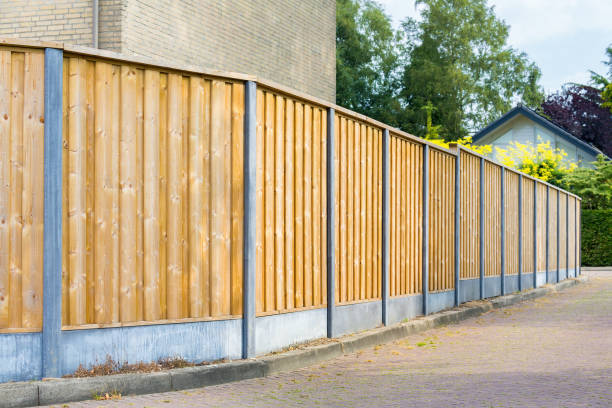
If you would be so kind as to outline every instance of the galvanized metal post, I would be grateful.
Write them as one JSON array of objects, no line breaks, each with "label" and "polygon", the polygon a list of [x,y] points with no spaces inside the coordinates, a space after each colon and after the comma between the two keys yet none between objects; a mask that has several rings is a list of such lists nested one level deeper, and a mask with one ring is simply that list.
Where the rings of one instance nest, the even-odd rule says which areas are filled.
[{"label": "galvanized metal post", "polygon": [[484,158],[480,157],[480,165],[479,186],[480,190],[479,205],[479,260],[480,282],[480,299],[484,299],[485,295],[484,276],[484,264],[485,266],[484,257]]},{"label": "galvanized metal post", "polygon": [[501,203],[501,210],[500,208],[501,216],[501,238],[500,236],[501,244],[501,295],[505,295],[505,271],[506,267],[505,256],[505,168],[501,166],[501,195],[500,199]]},{"label": "galvanized metal post", "polygon": [[565,234],[566,240],[566,259],[565,263],[566,267],[566,276],[569,277],[569,194],[566,193],[566,236]]},{"label": "galvanized metal post", "polygon": [[461,186],[461,149],[459,145],[456,145],[456,155],[455,178],[455,232],[454,236],[455,242],[455,255],[454,259],[455,265],[455,306],[460,305],[460,230],[461,204],[460,198]]},{"label": "galvanized metal post", "polygon": [[256,355],[255,335],[255,322],[256,282],[256,213],[257,202],[256,195],[256,149],[257,145],[256,134],[256,83],[248,80],[245,85],[244,145],[244,201],[243,274],[243,316],[242,327],[243,331],[242,344],[242,358],[250,358]]},{"label": "galvanized metal post", "polygon": [[522,190],[523,178],[522,174],[519,174],[518,185],[518,290],[522,292],[522,277],[523,267],[522,263],[523,259],[523,255],[522,240],[523,236],[522,213],[523,210],[522,205]]},{"label": "galvanized metal post", "polygon": [[559,205],[560,199],[560,190],[556,189],[556,196],[557,197],[556,204],[556,236],[556,281],[559,282],[560,280],[560,269],[559,262],[560,242],[559,236],[560,234],[560,216],[559,211],[560,203]]},{"label": "galvanized metal post", "polygon": [[59,377],[61,373],[62,356],[61,337],[62,297],[62,153],[63,149],[62,140],[62,117],[63,103],[62,99],[63,61],[63,50],[47,48],[45,52],[44,83],[44,223],[43,256],[43,317],[41,357],[42,361],[42,377]]},{"label": "galvanized metal post", "polygon": [[428,295],[429,287],[428,283],[429,271],[429,199],[429,146],[425,145],[423,149],[423,181],[422,202],[423,208],[422,257],[422,288],[423,310],[423,314],[427,315],[429,310],[428,305]]},{"label": "galvanized metal post", "polygon": [[534,200],[533,199],[534,205],[533,209],[534,211],[533,221],[534,219],[533,228],[533,246],[534,258],[533,287],[536,288],[537,286],[537,267],[538,263],[537,244],[537,185],[538,181],[534,180],[534,186],[533,190]]},{"label": "galvanized metal post", "polygon": [[336,308],[335,295],[335,232],[335,183],[335,169],[334,158],[336,146],[335,145],[335,111],[332,107],[327,109],[327,150],[326,163],[327,173],[326,177],[327,185],[327,204],[326,208],[327,214],[327,224],[326,228],[327,240],[327,307],[327,334],[329,338],[335,337],[334,326],[334,320]]},{"label": "galvanized metal post", "polygon": [[390,137],[388,129],[384,129],[383,133],[382,148],[382,244],[382,274],[381,278],[382,300],[382,321],[384,325],[388,325],[388,313],[389,283],[390,254],[389,241],[390,237],[389,220],[390,198],[390,179],[389,174],[390,168],[389,157]]},{"label": "galvanized metal post", "polygon": [[546,283],[549,283],[549,249],[550,243],[549,245],[550,240],[549,233],[550,216],[549,211],[550,206],[549,199],[549,192],[550,188],[547,184],[546,189],[546,220],[545,243],[545,261]]}]

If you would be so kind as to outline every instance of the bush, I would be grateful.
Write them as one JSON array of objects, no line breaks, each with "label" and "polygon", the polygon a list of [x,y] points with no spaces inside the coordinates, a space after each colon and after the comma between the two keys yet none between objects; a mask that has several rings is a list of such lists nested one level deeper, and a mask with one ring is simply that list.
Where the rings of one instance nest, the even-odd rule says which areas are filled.
[{"label": "bush", "polygon": [[582,216],[581,223],[581,233],[582,265],[587,266],[608,266],[612,265],[612,209],[598,210],[593,210],[583,209],[581,215]]}]

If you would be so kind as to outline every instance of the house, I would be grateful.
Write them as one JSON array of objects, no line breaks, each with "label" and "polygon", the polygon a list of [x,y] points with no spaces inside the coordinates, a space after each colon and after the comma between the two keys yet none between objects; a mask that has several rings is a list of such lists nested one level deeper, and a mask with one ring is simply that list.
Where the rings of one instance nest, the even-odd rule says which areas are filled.
[{"label": "house", "polygon": [[492,158],[498,159],[495,147],[506,149],[511,142],[534,145],[543,142],[550,141],[551,147],[561,149],[567,153],[567,160],[584,167],[591,167],[591,163],[596,160],[597,155],[602,154],[600,150],[589,144],[579,139],[555,124],[551,121],[532,110],[520,104],[473,136],[473,144],[478,145],[493,145]]},{"label": "house", "polygon": [[156,60],[193,65],[207,69],[251,74],[335,103],[336,2],[331,0],[236,0],[214,1],[170,0],[0,0],[0,37],[65,43],[108,50],[128,55],[148,57]]}]

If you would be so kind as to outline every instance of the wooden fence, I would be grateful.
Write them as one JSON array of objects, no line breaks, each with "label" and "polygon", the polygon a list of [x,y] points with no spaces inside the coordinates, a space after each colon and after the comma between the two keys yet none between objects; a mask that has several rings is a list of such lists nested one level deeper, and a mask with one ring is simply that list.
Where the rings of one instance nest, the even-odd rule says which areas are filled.
[{"label": "wooden fence", "polygon": [[[390,297],[422,294],[423,269],[429,269],[428,292],[451,291],[457,287],[456,279],[519,274],[578,267],[579,198],[462,149],[448,150],[342,108],[264,81],[256,81],[255,251],[255,311],[257,316],[326,307],[330,258],[335,286],[334,305],[384,300],[385,278]],[[245,232],[245,80],[255,81],[252,77],[198,71],[132,60],[111,53],[79,52],[74,49],[63,53],[62,327],[68,329],[239,318],[243,316]],[[43,233],[44,49],[0,46],[0,331],[38,330],[42,329]],[[328,183],[333,169],[333,197],[328,197]],[[455,207],[455,183],[459,182],[459,206]],[[334,234],[335,247],[328,249],[328,233]],[[328,226],[328,208],[333,208],[334,224]],[[429,212],[429,224],[422,223],[426,205]],[[425,246],[428,251],[428,268],[423,265]],[[423,198],[423,185],[428,178],[428,195]],[[382,235],[387,218],[389,236]],[[333,158],[326,157],[333,141]],[[332,125],[327,110],[334,109]],[[424,227],[429,241],[423,246]],[[382,206],[388,190],[388,208]]]}]

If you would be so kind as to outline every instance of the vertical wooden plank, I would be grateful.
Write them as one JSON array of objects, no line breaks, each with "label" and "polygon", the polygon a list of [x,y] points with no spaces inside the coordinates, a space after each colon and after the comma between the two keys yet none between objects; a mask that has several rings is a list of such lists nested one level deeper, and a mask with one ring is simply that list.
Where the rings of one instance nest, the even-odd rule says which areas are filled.
[{"label": "vertical wooden plank", "polygon": [[62,324],[70,325],[69,309],[70,299],[69,295],[70,285],[69,233],[68,216],[69,207],[68,203],[69,193],[69,160],[68,156],[69,138],[69,126],[70,106],[69,102],[70,74],[70,62],[69,58],[63,58],[62,101],[62,147],[62,178],[63,182],[62,195],[62,211],[62,243],[62,282]]},{"label": "vertical wooden plank", "polygon": [[144,317],[144,294],[143,290],[144,276],[144,200],[143,192],[144,174],[143,152],[144,150],[144,70],[140,69],[135,69],[136,91],[135,99],[136,121],[136,169],[135,178],[136,208],[136,276],[135,280],[136,310],[135,320],[142,321]]},{"label": "vertical wooden plank", "polygon": [[291,99],[287,99],[284,119],[285,123],[284,135],[285,151],[284,161],[285,173],[285,219],[284,223],[285,227],[285,302],[287,310],[295,307],[294,281],[295,265],[294,263],[295,247],[294,226],[295,216],[294,205],[295,205],[294,196],[295,192],[294,187],[295,179],[294,172],[295,154],[294,142],[295,138],[294,123],[294,101]]},{"label": "vertical wooden plank", "polygon": [[256,136],[257,140],[256,155],[256,192],[257,204],[256,213],[257,213],[256,226],[256,313],[259,314],[265,310],[265,290],[266,286],[265,275],[265,262],[266,262],[264,249],[265,241],[265,227],[266,223],[265,218],[266,215],[265,210],[267,207],[265,199],[265,167],[266,159],[264,153],[266,149],[266,136],[264,132],[265,98],[264,93],[261,89],[257,89],[256,94]]},{"label": "vertical wooden plank", "polygon": [[334,304],[338,304],[341,299],[341,281],[342,279],[340,266],[341,264],[341,230],[342,215],[340,211],[341,193],[341,189],[340,184],[344,182],[340,176],[340,172],[341,126],[340,120],[338,115],[334,113],[334,139],[333,144],[334,164],[333,174],[335,179],[334,186],[334,217],[333,219],[335,232],[334,245],[335,256],[334,254],[335,264],[334,268],[335,274],[335,287]]},{"label": "vertical wooden plank", "polygon": [[10,261],[10,230],[9,226],[10,220],[10,185],[11,169],[10,165],[11,131],[12,114],[11,109],[11,50],[0,50],[0,249],[0,295],[0,328],[9,328],[9,309],[10,295],[9,291]]},{"label": "vertical wooden plank", "polygon": [[390,218],[389,216],[390,224],[389,251],[390,262],[388,287],[389,289],[389,296],[395,296],[395,276],[396,270],[395,266],[396,262],[395,246],[396,236],[396,228],[397,224],[395,207],[397,183],[396,180],[396,166],[397,160],[395,154],[395,147],[397,139],[394,137],[389,137],[389,164],[390,182],[389,186],[390,192],[389,196],[390,198],[389,206]]},{"label": "vertical wooden plank", "polygon": [[[68,225],[69,231],[70,295],[70,325],[78,325],[86,323],[86,222],[86,193],[85,188],[86,166],[86,95],[85,91],[86,79],[86,60],[81,58],[70,58],[69,97],[69,137],[68,160],[69,172],[68,176],[69,200]],[[27,190],[26,182],[24,178],[24,190]],[[24,152],[24,158],[28,155]]]},{"label": "vertical wooden plank", "polygon": [[265,205],[265,265],[265,311],[273,311],[275,307],[274,293],[275,295],[274,260],[275,253],[274,242],[274,181],[275,149],[274,126],[275,104],[274,94],[266,91],[265,96],[265,177],[265,195],[264,199]]},{"label": "vertical wooden plank", "polygon": [[136,320],[137,312],[137,295],[136,291],[137,281],[137,206],[138,202],[136,185],[138,176],[137,165],[137,118],[136,114],[137,102],[137,81],[135,68],[128,66],[121,66],[121,125],[120,148],[120,293],[120,318],[122,322],[128,322]]},{"label": "vertical wooden plank", "polygon": [[366,126],[361,123],[360,136],[360,185],[359,189],[360,193],[360,208],[359,212],[360,220],[360,264],[360,299],[362,300],[366,299],[366,242],[367,238],[366,213],[366,135]]},{"label": "vertical wooden plank", "polygon": [[[172,73],[168,75],[168,81],[167,154],[167,255],[166,289],[167,293],[166,318],[171,319],[182,318],[182,305],[181,300],[183,267],[182,262],[181,239],[182,231],[181,227],[182,213],[182,200],[186,199],[181,194],[181,178],[180,165],[182,161],[183,140],[182,125],[182,79],[180,75]],[[216,126],[222,126],[219,120]]]},{"label": "vertical wooden plank", "polygon": [[167,263],[168,225],[167,219],[168,211],[168,163],[167,159],[168,155],[168,115],[169,111],[168,102],[168,75],[161,72],[159,80],[159,266],[158,270],[159,278],[159,317],[163,319],[167,317],[167,279],[168,261]]},{"label": "vertical wooden plank", "polygon": [[327,109],[321,109],[321,121],[319,141],[320,147],[320,168],[319,172],[320,198],[320,242],[320,255],[319,255],[321,267],[321,298],[320,305],[327,305],[328,266],[327,263],[327,248],[328,244],[327,237],[327,225],[328,221],[327,208],[327,188],[328,190],[327,179],[328,174],[327,165],[327,141],[328,113]]},{"label": "vertical wooden plank", "polygon": [[95,132],[95,150],[96,154],[95,167],[95,192],[94,205],[96,216],[94,236],[95,245],[94,252],[95,273],[94,318],[94,323],[106,323],[111,321],[110,311],[107,307],[112,301],[107,290],[111,283],[109,278],[112,271],[112,257],[108,255],[112,250],[110,243],[112,200],[111,181],[111,153],[112,145],[110,125],[112,120],[110,107],[107,101],[111,101],[111,65],[101,62],[97,62],[95,68],[95,116],[94,120]]},{"label": "vertical wooden plank", "polygon": [[[111,119],[111,170],[112,190],[111,241],[109,244],[112,249],[111,255],[112,263],[112,274],[110,278],[111,285],[110,285],[112,304],[107,306],[111,311],[111,322],[120,322],[120,255],[120,192],[121,188],[120,181],[120,159],[121,137],[121,121]],[[113,66],[112,71],[111,118],[119,118],[121,111],[121,66]]]},{"label": "vertical wooden plank", "polygon": [[303,240],[304,244],[304,306],[313,306],[313,253],[312,230],[312,156],[313,130],[313,108],[309,105],[304,105],[304,157],[303,178],[304,182],[303,186],[304,192],[304,236]]},{"label": "vertical wooden plank", "polygon": [[238,315],[242,314],[242,305],[243,257],[244,187],[244,84],[234,83],[232,86],[231,96],[232,100],[231,113],[232,117],[231,152],[232,163],[231,176],[231,207],[232,205],[231,220],[231,314]]},{"label": "vertical wooden plank", "polygon": [[369,127],[368,126],[366,136],[366,161],[365,165],[366,171],[366,188],[364,192],[366,200],[366,233],[367,239],[366,244],[365,263],[366,275],[365,298],[370,299],[372,298],[372,258],[373,260],[372,253],[373,248],[372,244],[373,232],[372,225],[373,221],[372,212],[372,169],[372,145],[373,135],[376,131]]},{"label": "vertical wooden plank", "polygon": [[94,218],[95,158],[94,150],[95,140],[95,120],[94,116],[95,78],[95,61],[87,61],[86,68],[86,155],[86,206],[86,317],[86,323],[94,323],[95,278],[94,251]]},{"label": "vertical wooden plank", "polygon": [[346,134],[347,140],[346,156],[348,169],[347,172],[347,238],[346,242],[347,246],[347,263],[346,267],[347,277],[347,296],[346,301],[354,301],[354,282],[353,284],[354,277],[353,271],[354,265],[354,243],[355,239],[354,232],[354,199],[356,186],[354,184],[354,124],[352,120],[347,119],[347,130]]},{"label": "vertical wooden plank", "polygon": [[285,195],[284,188],[284,158],[285,154],[284,149],[284,122],[285,100],[284,96],[276,95],[275,114],[275,207],[274,215],[275,231],[275,302],[276,311],[285,309],[285,276],[284,253],[285,249],[284,212]]},{"label": "vertical wooden plank", "polygon": [[[179,164],[181,204],[180,247],[182,269],[180,287],[180,299],[181,317],[189,317],[189,277],[190,271],[189,248],[189,157],[190,148],[189,144],[190,102],[190,96],[189,77],[182,76],[180,85],[181,89],[181,116],[182,140],[181,159]],[[228,164],[230,163],[230,157],[228,154]],[[229,273],[229,264],[228,266],[228,275]]]},{"label": "vertical wooden plank", "polygon": [[24,220],[22,236],[23,241],[22,264],[23,268],[22,283],[22,328],[42,328],[42,273],[43,235],[44,173],[43,169],[44,159],[44,103],[43,99],[44,79],[43,71],[44,67],[44,53],[32,51],[25,54],[24,72],[23,143],[23,187],[22,216]]},{"label": "vertical wooden plank", "polygon": [[204,258],[203,253],[204,237],[208,232],[203,229],[204,225],[203,219],[204,213],[203,207],[204,199],[204,155],[203,130],[205,125],[204,120],[204,81],[201,77],[191,76],[189,80],[189,132],[188,136],[189,148],[189,245],[189,317],[203,317],[203,280]]},{"label": "vertical wooden plank", "polygon": [[304,195],[303,189],[304,179],[303,173],[304,155],[303,143],[304,137],[304,108],[302,102],[296,102],[294,110],[295,123],[294,156],[295,178],[295,225],[294,230],[295,238],[294,242],[295,252],[295,281],[294,279],[295,291],[294,296],[295,300],[294,307],[299,308],[304,306],[304,243],[303,239],[305,226],[303,221],[304,207],[303,197]]},{"label": "vertical wooden plank", "polygon": [[160,239],[159,216],[160,209],[159,204],[160,199],[159,184],[159,112],[160,108],[159,104],[160,94],[159,72],[152,70],[146,70],[144,76],[144,130],[143,153],[144,176],[143,193],[144,228],[143,235],[144,256],[143,271],[143,319],[149,321],[158,320],[160,316],[159,291],[159,273],[160,269],[159,256],[159,243]]},{"label": "vertical wooden plank", "polygon": [[202,224],[201,228],[202,234],[202,268],[201,283],[202,291],[200,296],[202,297],[202,316],[210,316],[211,304],[211,297],[210,282],[211,278],[210,243],[211,192],[210,150],[211,136],[211,80],[205,80],[202,85],[203,121],[202,137],[200,141],[203,154],[203,158],[202,215]]},{"label": "vertical wooden plank", "polygon": [[[221,176],[222,193],[220,203],[223,207],[225,211],[221,214],[222,225],[220,237],[222,251],[221,266],[217,271],[222,274],[222,304],[221,315],[229,315],[231,312],[231,211],[231,202],[232,186],[231,182],[232,162],[231,156],[232,152],[232,116],[231,93],[232,85],[229,83],[224,83],[223,91],[224,95],[223,118],[225,131],[223,135],[222,144],[223,149],[219,151],[221,160],[223,164]],[[215,194],[212,195],[214,200]]]},{"label": "vertical wooden plank", "polygon": [[371,209],[372,237],[372,254],[371,269],[372,269],[371,298],[378,298],[378,261],[377,263],[379,249],[378,244],[378,191],[378,142],[380,130],[374,129],[372,133],[372,149],[371,153],[372,157],[371,180],[371,193],[372,205]]},{"label": "vertical wooden plank", "polygon": [[340,124],[339,140],[340,158],[339,160],[341,164],[339,173],[340,204],[339,202],[340,210],[337,217],[340,227],[340,238],[339,242],[340,252],[340,296],[338,303],[346,302],[348,290],[347,286],[348,282],[347,267],[348,233],[348,229],[347,225],[348,221],[348,195],[347,184],[348,180],[347,171],[348,167],[347,146],[347,121],[345,117],[338,116],[337,120]]},{"label": "vertical wooden plank", "polygon": [[321,284],[322,277],[321,274],[321,239],[320,216],[320,170],[321,158],[320,154],[321,120],[321,116],[323,112],[320,108],[313,108],[312,148],[312,216],[313,268],[313,305],[320,305],[322,301]]}]

